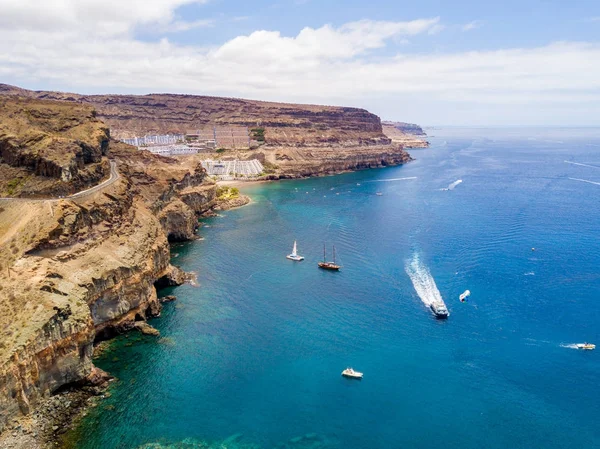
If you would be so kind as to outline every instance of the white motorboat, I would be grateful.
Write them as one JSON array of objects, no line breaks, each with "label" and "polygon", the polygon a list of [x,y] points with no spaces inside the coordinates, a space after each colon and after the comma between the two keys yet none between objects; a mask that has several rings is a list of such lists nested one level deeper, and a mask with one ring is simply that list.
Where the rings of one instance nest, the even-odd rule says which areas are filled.
[{"label": "white motorboat", "polygon": [[585,350],[594,350],[596,346],[595,344],[591,344],[586,342],[587,343],[580,343],[576,345],[578,349]]},{"label": "white motorboat", "polygon": [[364,373],[355,371],[353,368],[348,367],[348,368],[342,371],[342,376],[355,379],[361,379],[363,378],[363,374]]}]

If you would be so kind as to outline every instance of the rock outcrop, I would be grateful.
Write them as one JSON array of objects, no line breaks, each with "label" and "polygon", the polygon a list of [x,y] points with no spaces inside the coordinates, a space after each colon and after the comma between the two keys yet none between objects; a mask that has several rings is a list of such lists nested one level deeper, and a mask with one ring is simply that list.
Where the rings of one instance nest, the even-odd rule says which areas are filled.
[{"label": "rock outcrop", "polygon": [[59,389],[72,384],[77,385],[95,375],[92,358],[94,343],[134,328],[147,333],[154,331],[143,324],[147,318],[160,314],[161,306],[156,290],[157,286],[177,285],[187,280],[185,273],[170,264],[169,236],[183,239],[193,237],[199,214],[210,208],[215,198],[216,186],[199,166],[187,167],[174,160],[138,151],[115,142],[111,146],[110,155],[116,162],[121,178],[91,195],[73,200],[21,200],[0,202],[0,303],[3,312],[0,316],[0,430],[14,417],[28,413],[43,399]]},{"label": "rock outcrop", "polygon": [[383,121],[382,124],[384,129],[384,133],[389,136],[386,131],[386,128],[390,127],[394,128],[402,133],[406,135],[415,136],[426,136],[426,134],[420,126],[416,124],[409,123],[403,122]]},{"label": "rock outcrop", "polygon": [[188,95],[156,94],[144,95],[81,95],[69,93],[41,91],[30,91],[6,85],[0,85],[0,95],[22,95],[90,105],[96,109],[98,116],[108,123],[114,136],[120,138],[152,134],[183,133],[203,128],[239,126],[260,131],[260,140],[253,145],[254,150],[244,151],[239,148],[224,146],[225,151],[208,157],[228,159],[264,157],[274,168],[270,172],[277,177],[293,177],[335,173],[350,170],[398,164],[409,159],[403,148],[426,147],[427,143],[418,132],[419,127],[406,124],[405,128],[385,127],[394,132],[391,138],[382,125],[379,117],[363,109],[343,107],[278,103],[229,98]]},{"label": "rock outcrop", "polygon": [[109,164],[105,157],[109,147],[109,131],[107,126],[95,117],[95,112],[91,106],[75,105],[57,101],[41,101],[36,99],[0,96],[0,176],[0,196],[65,195],[98,183],[109,174]]},{"label": "rock outcrop", "polygon": [[[410,158],[401,145],[383,134],[380,118],[362,109],[268,103],[244,100],[178,95],[120,96],[85,96],[47,92],[32,92],[0,84],[0,113],[7,117],[0,126],[0,189],[12,196],[55,196],[47,200],[0,201],[0,432],[14,416],[28,413],[52,393],[69,385],[80,385],[98,377],[92,362],[94,343],[135,328],[147,333],[155,333],[144,321],[160,314],[161,304],[155,289],[185,283],[187,275],[170,264],[169,241],[194,239],[199,217],[215,208],[237,207],[249,201],[244,195],[217,197],[216,186],[199,164],[200,155],[177,159],[158,156],[109,139],[108,129],[95,115],[107,121],[116,135],[187,131],[205,123],[264,127],[265,142],[257,149],[229,150],[219,156],[226,158],[261,159],[269,179],[301,177],[406,163]],[[120,177],[73,200],[56,198],[96,183],[109,174],[108,156],[115,161]]]}]

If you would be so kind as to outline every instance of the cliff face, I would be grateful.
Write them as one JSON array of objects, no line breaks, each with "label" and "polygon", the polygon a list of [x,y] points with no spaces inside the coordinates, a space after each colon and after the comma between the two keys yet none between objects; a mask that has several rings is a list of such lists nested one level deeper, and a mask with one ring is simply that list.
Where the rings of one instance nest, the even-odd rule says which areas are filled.
[{"label": "cliff face", "polygon": [[328,144],[336,142],[380,142],[384,137],[379,117],[363,109],[342,107],[277,103],[230,98],[189,95],[159,94],[141,95],[81,95],[68,93],[41,91],[30,91],[0,84],[0,95],[17,95],[81,103],[93,106],[97,111],[99,117],[109,125],[115,138],[130,137],[153,133],[175,133],[195,130],[208,126],[223,126],[228,125],[254,127],[259,126],[266,128],[267,140],[274,145],[319,144]]},{"label": "cliff face", "polygon": [[214,201],[216,188],[201,169],[181,165],[178,161],[141,152],[113,142],[108,154],[116,161],[120,176],[119,180],[98,191],[74,200],[30,200],[0,201],[0,306],[3,312],[0,317],[0,431],[14,417],[31,411],[40,400],[63,386],[95,377],[92,361],[93,343],[130,329],[138,322],[161,313],[155,285],[171,285],[183,282],[182,273],[170,265],[168,237],[184,239],[193,237],[198,213],[210,208]]},{"label": "cliff face", "polygon": [[93,107],[32,99],[0,96],[0,175],[0,196],[25,196],[35,194],[67,194],[96,183],[103,178],[108,176],[108,163],[103,157],[108,149],[109,131],[105,124],[95,118]]},{"label": "cliff face", "polygon": [[426,134],[423,130],[419,125],[410,123],[402,122],[385,121],[381,123],[385,129],[389,127],[394,128],[402,133],[414,136],[426,136]]},{"label": "cliff face", "polygon": [[[133,95],[80,95],[68,93],[40,91],[29,91],[5,85],[0,85],[0,95],[19,95],[78,103],[94,106],[99,116],[108,123],[114,136],[119,138],[158,133],[183,133],[203,128],[238,126],[261,129],[260,152],[267,161],[278,168],[274,170],[277,176],[296,177],[301,173],[305,176],[401,163],[408,160],[408,155],[402,150],[406,147],[426,147],[428,143],[416,134],[417,128],[401,129],[388,126],[393,135],[385,132],[379,117],[363,109],[342,107],[277,103],[227,98],[186,95],[155,94],[139,96]],[[225,153],[203,155],[206,157],[231,159],[236,157],[249,158],[257,157],[256,153],[227,147]]]}]

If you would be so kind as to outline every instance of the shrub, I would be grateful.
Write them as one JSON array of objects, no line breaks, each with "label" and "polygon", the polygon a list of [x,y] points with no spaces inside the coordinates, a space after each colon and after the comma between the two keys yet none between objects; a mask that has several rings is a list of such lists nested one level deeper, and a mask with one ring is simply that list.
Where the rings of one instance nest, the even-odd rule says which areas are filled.
[{"label": "shrub", "polygon": [[252,138],[255,140],[259,142],[265,142],[265,137],[264,135],[265,129],[261,127],[259,128],[253,128],[250,130],[252,134]]}]

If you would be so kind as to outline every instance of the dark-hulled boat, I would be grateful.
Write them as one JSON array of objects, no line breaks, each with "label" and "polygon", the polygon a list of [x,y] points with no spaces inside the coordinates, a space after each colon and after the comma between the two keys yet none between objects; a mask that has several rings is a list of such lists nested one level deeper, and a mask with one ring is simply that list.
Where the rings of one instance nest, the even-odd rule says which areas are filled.
[{"label": "dark-hulled boat", "polygon": [[339,271],[341,267],[340,265],[336,264],[336,259],[335,246],[333,246],[333,262],[327,261],[326,258],[326,248],[324,244],[324,258],[322,262],[318,262],[318,267],[322,269],[335,271]]}]

